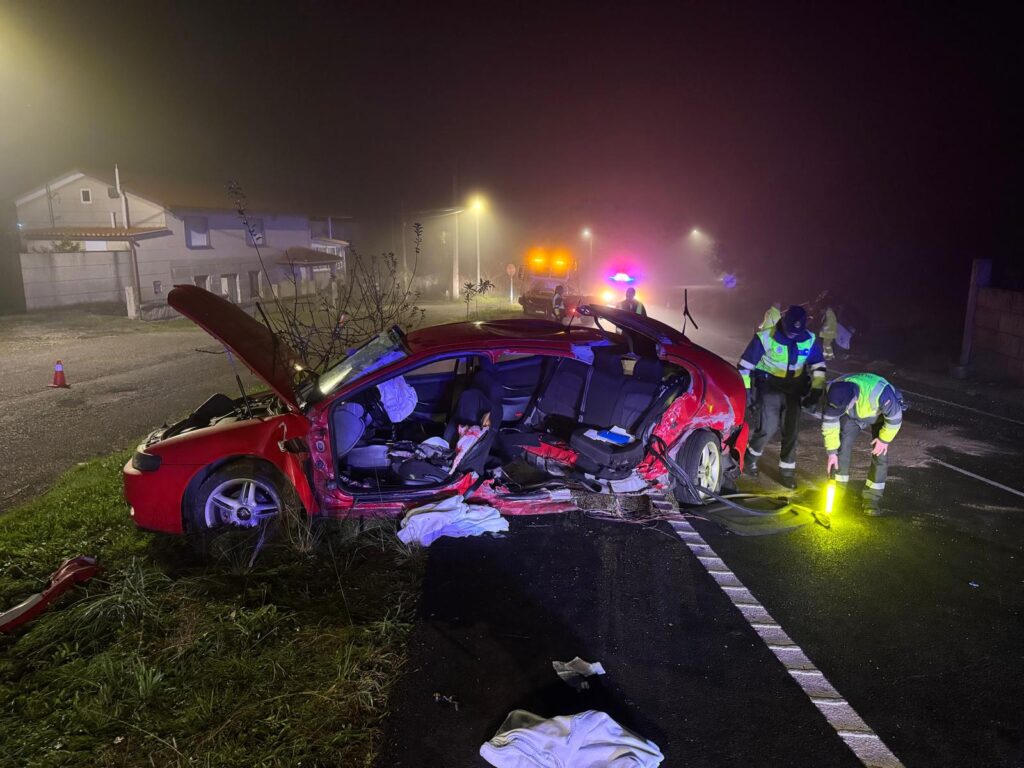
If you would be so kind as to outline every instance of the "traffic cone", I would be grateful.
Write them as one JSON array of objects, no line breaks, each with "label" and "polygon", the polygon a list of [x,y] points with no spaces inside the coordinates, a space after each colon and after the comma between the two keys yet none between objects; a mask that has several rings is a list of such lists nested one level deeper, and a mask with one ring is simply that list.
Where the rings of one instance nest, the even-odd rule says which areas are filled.
[{"label": "traffic cone", "polygon": [[47,386],[51,388],[70,388],[70,386],[67,382],[65,377],[64,368],[61,360],[57,360],[54,367],[53,382]]}]

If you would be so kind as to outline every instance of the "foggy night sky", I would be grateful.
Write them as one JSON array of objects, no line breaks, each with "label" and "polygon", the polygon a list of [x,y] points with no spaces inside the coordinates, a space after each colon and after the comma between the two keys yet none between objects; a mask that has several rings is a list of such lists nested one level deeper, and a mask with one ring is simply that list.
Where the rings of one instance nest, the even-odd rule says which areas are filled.
[{"label": "foggy night sky", "polygon": [[463,193],[483,189],[515,229],[516,247],[535,237],[573,240],[583,223],[594,227],[604,247],[629,248],[660,258],[694,225],[714,234],[726,255],[756,270],[856,279],[873,290],[911,277],[913,285],[960,281],[974,256],[1012,256],[1019,251],[1015,213],[1020,164],[1020,68],[1014,36],[1021,20],[995,6],[946,11],[936,6],[893,10],[870,4],[812,5],[718,3],[633,6],[625,3],[472,4],[374,3],[0,2],[0,199],[9,199],[69,168],[121,166],[141,173],[215,182],[238,177],[251,192],[322,210],[368,217],[451,204],[454,168]]}]

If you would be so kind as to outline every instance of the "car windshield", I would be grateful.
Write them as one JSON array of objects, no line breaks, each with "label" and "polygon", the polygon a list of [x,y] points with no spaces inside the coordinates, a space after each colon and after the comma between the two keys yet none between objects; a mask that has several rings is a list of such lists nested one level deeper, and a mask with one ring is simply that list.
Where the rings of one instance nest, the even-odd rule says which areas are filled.
[{"label": "car windshield", "polygon": [[336,390],[342,385],[375,370],[405,358],[408,354],[401,331],[396,326],[368,341],[322,375],[317,382],[317,387],[321,395],[327,395]]}]

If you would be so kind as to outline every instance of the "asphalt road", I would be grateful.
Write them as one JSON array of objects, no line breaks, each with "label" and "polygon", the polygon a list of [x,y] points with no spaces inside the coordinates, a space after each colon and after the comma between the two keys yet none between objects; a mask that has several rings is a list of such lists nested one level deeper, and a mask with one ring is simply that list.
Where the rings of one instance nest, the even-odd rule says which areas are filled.
[{"label": "asphalt road", "polygon": [[[166,421],[186,414],[217,390],[233,395],[238,389],[225,356],[209,336],[197,329],[173,329],[143,332],[105,332],[102,328],[62,330],[41,319],[38,323],[0,334],[0,467],[0,512],[41,491],[66,469],[90,458],[135,445],[148,431]],[[71,389],[49,389],[56,359],[62,359]],[[243,368],[246,382],[253,381]]]},{"label": "asphalt road", "polygon": [[[978,414],[977,397],[916,382],[913,409],[893,447],[885,517],[871,519],[848,507],[833,514],[831,530],[814,524],[785,534],[757,538],[733,536],[711,521],[692,520],[710,549],[685,544],[664,522],[653,528],[574,517],[517,519],[506,539],[444,540],[432,546],[419,623],[414,631],[409,672],[394,695],[381,766],[481,766],[477,750],[515,707],[552,717],[598,707],[661,746],[668,766],[784,766],[903,765],[913,768],[965,766],[1023,768],[1024,754],[1024,495],[1020,429],[1011,408]],[[819,671],[847,714],[835,718],[841,731],[844,717],[871,729],[894,754],[859,759],[781,662],[793,653]],[[818,421],[805,415],[799,457],[802,499],[817,504],[824,462]],[[578,656],[603,663],[609,673],[589,693],[577,694],[558,680],[549,663]],[[757,631],[784,633],[790,645],[770,649],[746,620],[750,606],[734,605],[715,581],[722,578],[731,594],[746,594],[760,609],[782,626]],[[693,337],[731,360],[746,342],[744,329],[706,322]],[[741,481],[741,490],[777,493],[774,449],[768,449],[761,479]],[[854,466],[854,489],[866,474],[868,440],[863,438]],[[459,698],[460,710],[434,702],[434,692]],[[732,573],[708,576],[705,560]]]}]

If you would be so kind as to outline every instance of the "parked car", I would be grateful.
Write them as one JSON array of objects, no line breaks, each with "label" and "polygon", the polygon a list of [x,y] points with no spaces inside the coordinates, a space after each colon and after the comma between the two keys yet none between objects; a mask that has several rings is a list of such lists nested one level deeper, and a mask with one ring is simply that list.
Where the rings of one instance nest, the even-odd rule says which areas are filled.
[{"label": "parked car", "polygon": [[571,317],[575,315],[577,307],[594,302],[592,297],[581,295],[566,278],[546,277],[533,277],[530,282],[529,287],[519,296],[518,300],[526,315],[538,315],[553,319],[552,300],[556,286],[560,284],[566,287],[563,299],[567,316]]},{"label": "parked car", "polygon": [[[269,391],[244,398],[215,394],[185,419],[152,432],[124,468],[124,492],[134,522],[143,529],[179,534],[253,527],[280,514],[285,504],[301,506],[308,515],[331,517],[399,515],[414,506],[455,494],[476,494],[506,513],[570,508],[567,488],[607,493],[675,491],[683,502],[700,503],[699,489],[719,490],[725,477],[738,471],[747,439],[744,390],[737,369],[659,321],[607,307],[582,306],[595,322],[593,327],[565,327],[548,320],[522,319],[446,324],[404,333],[395,327],[371,339],[320,376],[310,374],[283,340],[234,304],[194,286],[178,286],[168,295],[169,304],[215,337],[269,386]],[[657,455],[661,451],[684,469],[695,484],[683,487]]]}]

